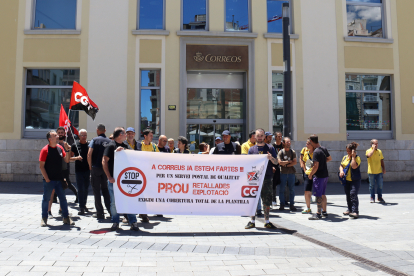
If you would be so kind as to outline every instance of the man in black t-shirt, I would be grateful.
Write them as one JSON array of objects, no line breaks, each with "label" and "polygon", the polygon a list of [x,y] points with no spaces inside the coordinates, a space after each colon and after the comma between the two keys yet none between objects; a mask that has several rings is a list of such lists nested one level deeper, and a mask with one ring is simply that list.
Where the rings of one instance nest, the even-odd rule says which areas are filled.
[{"label": "man in black t-shirt", "polygon": [[[108,179],[108,188],[110,196],[111,202],[110,206],[110,210],[112,218],[112,223],[111,231],[116,231],[119,227],[119,220],[120,216],[117,212],[115,203],[114,188],[113,188],[115,181],[113,173],[114,167],[114,159],[115,151],[126,149],[131,149],[124,142],[126,138],[126,133],[123,127],[116,127],[113,136],[114,140],[109,143],[106,147],[104,152],[102,164],[103,165],[103,169]],[[136,214],[127,214],[128,220],[131,225],[131,230],[137,231],[139,230],[137,222]]]},{"label": "man in black t-shirt", "polygon": [[231,136],[229,131],[227,130],[226,130],[222,132],[223,143],[217,144],[215,149],[212,154],[224,154],[229,155],[233,154],[240,155],[241,153],[241,147],[238,143],[231,142]]},{"label": "man in black t-shirt", "polygon": [[325,147],[320,146],[317,135],[314,134],[309,137],[311,145],[314,147],[313,158],[313,167],[311,172],[308,177],[313,180],[313,193],[316,198],[317,204],[317,212],[311,217],[309,217],[309,220],[318,220],[322,218],[322,216],[326,217],[328,216],[326,208],[327,208],[326,188],[329,176],[327,166],[327,162],[333,160],[328,151]]},{"label": "man in black t-shirt", "polygon": [[76,181],[78,188],[78,193],[80,212],[79,210],[78,215],[84,215],[88,211],[86,207],[88,192],[90,184],[90,172],[89,165],[87,159],[89,148],[87,141],[87,132],[84,128],[79,131],[79,141],[75,141],[71,148],[71,157],[70,159],[75,161],[75,169]]},{"label": "man in black t-shirt", "polygon": [[157,146],[160,152],[169,153],[170,153],[170,149],[167,145],[167,143],[168,141],[166,136],[164,135],[160,135],[159,138],[158,144]]}]

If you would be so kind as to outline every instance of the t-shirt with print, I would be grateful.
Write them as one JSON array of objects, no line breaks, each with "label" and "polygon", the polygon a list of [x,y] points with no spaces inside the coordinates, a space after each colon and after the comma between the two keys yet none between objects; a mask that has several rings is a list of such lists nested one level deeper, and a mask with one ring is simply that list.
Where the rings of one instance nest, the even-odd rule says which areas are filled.
[{"label": "t-shirt with print", "polygon": [[[39,161],[44,162],[45,162],[45,169],[48,176],[49,180],[54,181],[62,180],[63,179],[62,172],[62,162],[66,162],[62,159],[66,157],[66,153],[63,147],[59,145],[56,147],[52,147],[48,145],[45,145],[40,152]],[[59,147],[61,149],[60,153],[57,147]]]},{"label": "t-shirt with print", "polygon": [[152,142],[148,145],[145,144],[143,140],[141,143],[142,146],[141,151],[154,152],[160,152],[157,146],[153,143]]},{"label": "t-shirt with print", "polygon": [[305,174],[308,175],[310,174],[313,168],[313,153],[310,153],[308,149],[303,155],[302,161],[306,164],[305,165],[306,169]]},{"label": "t-shirt with print", "polygon": [[[251,147],[250,146],[248,153],[249,154],[257,154],[255,153],[262,154],[266,154],[266,155],[270,152],[272,156],[272,157],[277,158],[276,152],[274,148],[266,145],[267,146],[261,146],[255,145]],[[265,178],[272,178],[273,176],[273,175],[272,164],[273,164],[269,159],[265,175]]]},{"label": "t-shirt with print", "polygon": [[366,152],[366,154],[368,162],[368,169],[367,173],[370,174],[379,174],[383,172],[382,169],[381,162],[384,158],[381,150],[378,149],[374,151],[374,152],[371,157],[368,158],[368,152],[372,151],[369,148]]},{"label": "t-shirt with print", "polygon": [[[347,155],[343,157],[341,164],[342,167],[344,168],[351,162],[352,158],[348,158],[350,157]],[[351,174],[351,164],[348,170],[346,177],[346,181],[352,181]],[[360,166],[361,162],[361,160],[359,156],[356,156],[355,160],[358,166]]]},{"label": "t-shirt with print", "polygon": [[104,156],[106,156],[109,158],[108,163],[108,167],[111,177],[113,177],[114,159],[114,155],[115,151],[118,147],[122,147],[125,149],[130,149],[130,147],[124,143],[117,143],[117,142],[113,140],[107,145],[104,152]]},{"label": "t-shirt with print", "polygon": [[[296,154],[294,150],[291,149],[287,151],[284,149],[282,149],[278,154],[278,159],[281,161],[292,161],[296,158]],[[281,174],[292,174],[296,173],[296,169],[292,166],[291,167],[287,167],[280,165]]]},{"label": "t-shirt with print", "polygon": [[82,160],[76,160],[75,163],[75,172],[82,172],[89,171],[89,165],[87,159],[87,157],[89,149],[88,143],[83,144],[79,142],[75,142],[71,147],[71,151],[74,153],[74,157],[79,156],[78,149],[79,147],[80,155],[82,158]]},{"label": "t-shirt with print", "polygon": [[318,178],[324,178],[329,177],[329,175],[327,167],[327,157],[331,156],[326,148],[321,146],[321,147],[315,149],[313,155],[313,162],[319,162],[319,164],[318,169],[314,175],[315,176]]}]

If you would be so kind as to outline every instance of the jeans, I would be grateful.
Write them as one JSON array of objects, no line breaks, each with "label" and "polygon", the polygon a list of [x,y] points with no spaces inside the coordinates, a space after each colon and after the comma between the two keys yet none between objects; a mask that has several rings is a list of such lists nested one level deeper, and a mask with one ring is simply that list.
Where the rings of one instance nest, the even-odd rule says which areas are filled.
[{"label": "jeans", "polygon": [[[110,210],[112,218],[111,219],[112,223],[119,223],[119,219],[120,217],[116,209],[114,191],[113,186],[114,184],[109,182],[109,179],[108,182],[108,189],[110,197],[110,202],[111,200],[110,206]],[[131,224],[137,222],[136,214],[127,214],[128,220]]]},{"label": "jeans", "polygon": [[375,199],[375,187],[377,184],[377,189],[378,199],[382,199],[383,180],[383,173],[378,173],[380,174],[368,174],[369,178],[369,189],[371,196],[371,198]]},{"label": "jeans", "polygon": [[285,201],[285,196],[284,191],[285,193],[286,184],[287,184],[289,189],[290,195],[290,201],[289,199],[290,206],[293,206],[294,204],[295,190],[294,191],[295,183],[295,174],[281,174],[280,177],[281,180],[279,194],[280,206],[284,205]]},{"label": "jeans", "polygon": [[48,207],[52,191],[54,190],[58,197],[62,211],[62,215],[63,217],[67,217],[69,216],[67,203],[64,190],[63,190],[61,181],[51,181],[48,183],[44,180],[43,179],[44,190],[42,202],[42,218],[47,218],[48,216]]},{"label": "jeans", "polygon": [[111,201],[108,189],[108,181],[105,173],[104,172],[102,168],[98,167],[92,167],[91,176],[91,182],[93,190],[95,202],[95,208],[97,212],[98,215],[104,215],[104,210],[102,204],[101,196],[101,192],[104,199],[104,204],[108,212],[110,212],[110,203]]},{"label": "jeans", "polygon": [[79,207],[82,208],[86,208],[86,205],[88,193],[90,182],[90,170],[86,171],[76,172],[76,180],[78,188],[78,193]]},{"label": "jeans", "polygon": [[356,180],[352,181],[346,181],[346,184],[344,185],[344,189],[346,196],[348,211],[352,212],[353,213],[359,214],[359,203],[358,194],[361,182],[361,180]]}]

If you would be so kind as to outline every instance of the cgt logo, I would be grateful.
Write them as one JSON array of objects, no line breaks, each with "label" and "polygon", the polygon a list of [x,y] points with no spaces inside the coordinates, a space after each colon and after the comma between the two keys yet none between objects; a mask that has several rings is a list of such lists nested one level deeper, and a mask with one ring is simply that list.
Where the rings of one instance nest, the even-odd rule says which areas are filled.
[{"label": "cgt logo", "polygon": [[145,175],[142,171],[137,168],[133,167],[129,167],[123,170],[122,170],[117,179],[117,185],[121,193],[129,197],[134,197],[138,196],[145,190],[147,181]]},{"label": "cgt logo", "polygon": [[257,186],[242,186],[242,190],[241,191],[242,197],[246,198],[256,198],[258,191],[259,187]]},{"label": "cgt logo", "polygon": [[88,97],[84,96],[81,92],[76,92],[74,98],[76,102],[80,102],[81,103],[85,106],[88,106],[89,105],[89,101]]}]

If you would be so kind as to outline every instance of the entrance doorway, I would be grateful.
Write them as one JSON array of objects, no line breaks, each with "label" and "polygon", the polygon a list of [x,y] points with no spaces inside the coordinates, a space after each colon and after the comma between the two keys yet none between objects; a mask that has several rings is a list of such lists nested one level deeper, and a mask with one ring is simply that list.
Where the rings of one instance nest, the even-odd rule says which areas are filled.
[{"label": "entrance doorway", "polygon": [[232,141],[242,143],[246,140],[245,134],[246,92],[244,82],[244,73],[218,73],[188,72],[187,78],[187,127],[186,134],[189,141],[191,152],[198,152],[200,143],[206,143],[213,147],[215,146],[215,138],[221,137],[223,130],[230,130]]}]

